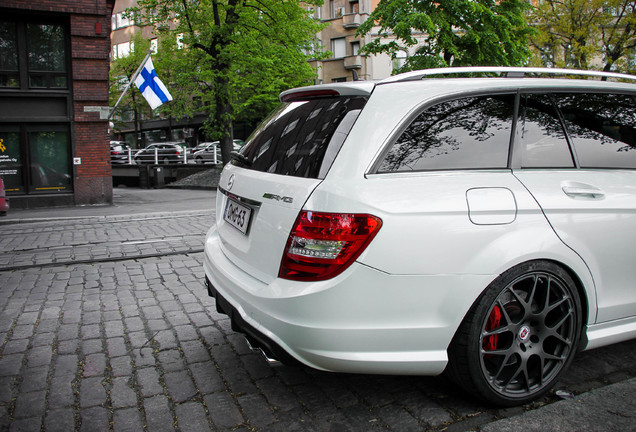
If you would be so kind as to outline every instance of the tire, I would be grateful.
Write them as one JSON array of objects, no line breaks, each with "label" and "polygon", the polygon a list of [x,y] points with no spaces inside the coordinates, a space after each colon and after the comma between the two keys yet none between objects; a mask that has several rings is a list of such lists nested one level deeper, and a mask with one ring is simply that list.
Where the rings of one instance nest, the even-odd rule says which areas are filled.
[{"label": "tire", "polygon": [[530,261],[510,269],[493,281],[475,303],[461,324],[449,348],[449,361],[447,372],[450,378],[470,393],[499,406],[511,406],[524,404],[536,399],[550,390],[570,364],[577,349],[582,326],[581,302],[574,282],[567,272],[554,263],[546,261]]},{"label": "tire", "polygon": [[195,163],[198,164],[203,164],[203,161],[201,157],[197,157],[196,159],[195,157]]},{"label": "tire", "polygon": [[162,160],[162,164],[166,165],[170,163],[170,159],[168,157],[164,157]]}]

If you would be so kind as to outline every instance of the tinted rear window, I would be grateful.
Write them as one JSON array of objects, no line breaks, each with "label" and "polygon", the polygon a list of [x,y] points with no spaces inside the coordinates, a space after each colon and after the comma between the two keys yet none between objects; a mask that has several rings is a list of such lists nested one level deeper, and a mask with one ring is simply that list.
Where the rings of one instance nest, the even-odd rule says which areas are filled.
[{"label": "tinted rear window", "polygon": [[499,95],[499,96],[471,97],[449,101],[432,106],[415,118],[389,150],[378,169],[379,173],[388,172],[439,170],[494,168],[507,168],[515,95]]},{"label": "tinted rear window", "polygon": [[366,102],[366,98],[358,97],[340,97],[294,102],[281,105],[259,126],[241,152],[250,163],[243,167],[259,171],[306,178],[323,178],[333,161],[346,137]]},{"label": "tinted rear window", "polygon": [[636,105],[632,96],[617,94],[559,94],[554,96],[562,112],[580,164],[581,168],[636,168]]},{"label": "tinted rear window", "polygon": [[558,114],[550,97],[544,94],[522,95],[521,102],[519,120],[518,124],[522,158],[522,168],[571,168],[575,166],[567,139]]}]

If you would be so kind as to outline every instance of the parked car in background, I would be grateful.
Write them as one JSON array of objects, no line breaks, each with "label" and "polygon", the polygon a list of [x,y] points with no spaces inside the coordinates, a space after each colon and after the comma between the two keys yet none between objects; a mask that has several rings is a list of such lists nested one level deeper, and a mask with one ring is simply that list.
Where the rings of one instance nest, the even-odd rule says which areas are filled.
[{"label": "parked car in background", "polygon": [[[197,164],[208,163],[214,163],[216,164],[221,163],[221,156],[220,141],[213,141],[215,142],[200,143],[196,148],[203,146],[194,152],[192,157]],[[239,151],[243,145],[244,141],[236,138],[233,142],[233,151]]]},{"label": "parked car in background", "polygon": [[[206,237],[204,267],[208,292],[216,299],[216,308],[231,317],[232,328],[243,332],[253,347],[262,349],[270,359],[301,363],[321,370],[349,373],[437,375],[444,372],[468,392],[502,407],[528,403],[552,389],[577,352],[635,338],[636,330],[636,76],[587,71],[483,67],[414,71],[380,81],[331,84],[294,89],[281,93],[282,104],[260,125],[232,162],[225,165],[219,181],[214,225]],[[587,80],[588,76],[625,81]]]},{"label": "parked car in background", "polygon": [[6,196],[6,193],[4,183],[2,177],[0,177],[0,216],[6,216],[7,213],[9,209],[9,200]]},{"label": "parked car in background", "polygon": [[183,163],[185,150],[184,147],[184,143],[178,142],[165,142],[161,143],[157,143],[151,144],[134,154],[134,162],[138,164],[148,163],[152,164],[157,163],[161,164],[178,163]]},{"label": "parked car in background", "polygon": [[129,156],[133,152],[128,144],[122,141],[110,141],[111,161],[112,164],[127,164],[132,160]]},{"label": "parked car in background", "polygon": [[193,147],[188,148],[186,149],[188,162],[192,162],[194,160],[193,158],[195,153],[208,147],[208,146],[212,144],[212,142],[202,142]]}]

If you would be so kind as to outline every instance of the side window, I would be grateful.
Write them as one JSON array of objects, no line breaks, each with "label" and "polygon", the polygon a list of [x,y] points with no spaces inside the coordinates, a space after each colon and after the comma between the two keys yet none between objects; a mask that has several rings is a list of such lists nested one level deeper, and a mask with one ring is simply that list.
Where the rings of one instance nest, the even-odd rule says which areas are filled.
[{"label": "side window", "polygon": [[636,107],[633,96],[617,94],[558,94],[554,96],[565,119],[567,128],[573,144],[581,168],[636,168]]},{"label": "side window", "polygon": [[522,96],[518,126],[521,145],[521,168],[571,168],[575,166],[563,127],[553,104],[549,96],[545,95],[528,94]]},{"label": "side window", "polygon": [[445,102],[428,108],[413,121],[391,147],[379,166],[378,173],[409,171],[467,169],[506,168],[508,164],[509,143],[514,109],[514,95],[500,95],[496,96],[471,97]]}]

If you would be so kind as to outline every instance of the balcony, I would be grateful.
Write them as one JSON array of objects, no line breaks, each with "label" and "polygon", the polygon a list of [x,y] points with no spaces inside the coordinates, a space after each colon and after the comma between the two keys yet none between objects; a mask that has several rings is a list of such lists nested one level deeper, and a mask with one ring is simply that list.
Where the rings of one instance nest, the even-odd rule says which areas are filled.
[{"label": "balcony", "polygon": [[349,14],[345,14],[342,16],[343,20],[343,27],[346,29],[353,29],[357,28],[361,25],[362,21],[362,16],[358,13],[353,13]]},{"label": "balcony", "polygon": [[344,58],[344,68],[348,70],[351,69],[361,69],[362,65],[362,56],[360,55],[351,55],[353,56],[348,56]]}]

